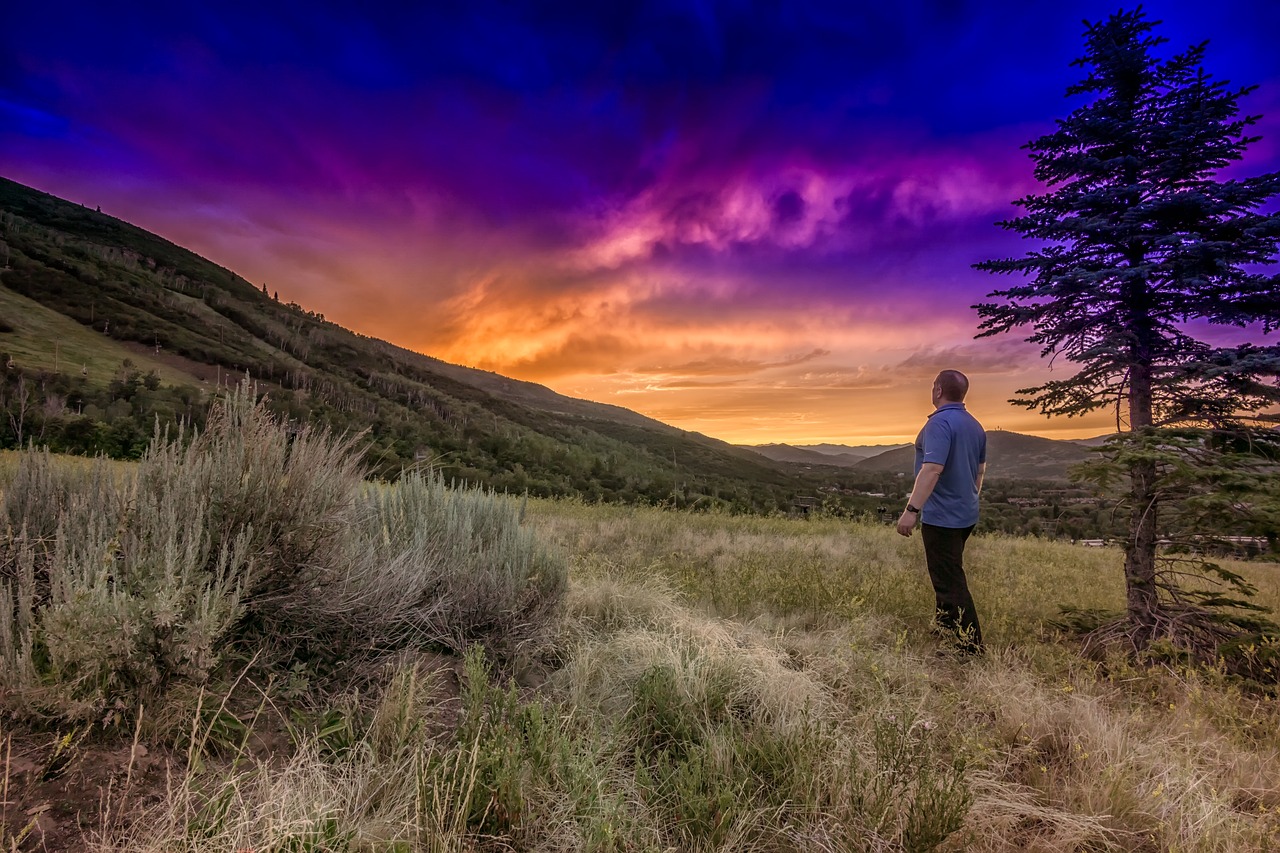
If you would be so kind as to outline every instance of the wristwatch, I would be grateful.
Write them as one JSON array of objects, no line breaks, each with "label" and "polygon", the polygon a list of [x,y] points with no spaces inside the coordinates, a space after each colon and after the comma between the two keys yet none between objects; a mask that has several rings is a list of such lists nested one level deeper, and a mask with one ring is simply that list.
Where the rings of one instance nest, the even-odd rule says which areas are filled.
[{"label": "wristwatch", "polygon": [[908,503],[905,510],[906,512],[918,515],[922,512],[920,509],[915,507]]}]

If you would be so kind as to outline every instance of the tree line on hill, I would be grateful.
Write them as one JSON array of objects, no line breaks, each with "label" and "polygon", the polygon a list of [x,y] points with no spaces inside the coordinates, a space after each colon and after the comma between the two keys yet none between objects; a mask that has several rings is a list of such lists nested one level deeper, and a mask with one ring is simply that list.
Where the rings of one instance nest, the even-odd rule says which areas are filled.
[{"label": "tree line on hill", "polygon": [[[366,469],[371,476],[394,480],[407,470],[431,467],[452,480],[541,497],[576,496],[585,500],[738,510],[784,510],[790,505],[789,488],[778,483],[753,483],[745,477],[684,471],[667,456],[665,467],[618,450],[617,439],[601,438],[595,429],[567,427],[560,440],[516,427],[496,431],[471,423],[456,431],[440,429],[432,420],[388,406],[369,417],[326,403],[324,398],[276,387],[264,393],[266,409],[287,422],[323,426],[339,434],[360,435]],[[157,373],[126,363],[107,384],[95,384],[78,375],[9,367],[0,374],[0,449],[18,449],[32,444],[59,453],[140,460],[159,430],[172,432],[181,424],[203,429],[214,393],[193,386],[162,384]],[[686,449],[671,442],[677,455]]]}]

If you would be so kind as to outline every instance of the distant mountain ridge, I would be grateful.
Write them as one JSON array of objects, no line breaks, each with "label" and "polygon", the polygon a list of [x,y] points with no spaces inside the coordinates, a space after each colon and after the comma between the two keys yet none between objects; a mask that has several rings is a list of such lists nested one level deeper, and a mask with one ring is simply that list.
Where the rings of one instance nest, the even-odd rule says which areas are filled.
[{"label": "distant mountain ridge", "polygon": [[[1062,480],[1068,479],[1068,468],[1094,457],[1088,447],[1075,442],[1049,439],[1001,430],[988,430],[987,435],[987,476],[991,478]],[[853,466],[856,471],[897,472],[912,473],[914,466],[914,446],[907,446],[866,459]]]},{"label": "distant mountain ridge", "polygon": [[905,445],[878,445],[848,446],[833,444],[805,445],[793,445],[782,443],[757,445],[738,445],[775,461],[794,464],[835,466],[844,468],[853,467],[864,460]]},{"label": "distant mountain ridge", "polygon": [[[1106,436],[1083,440],[1055,440],[1000,430],[987,431],[988,441],[988,476],[993,478],[1018,479],[1067,480],[1069,467],[1093,457],[1090,448],[1100,445]],[[808,447],[782,444],[766,444],[747,448],[779,463],[803,466],[833,466],[860,472],[912,472],[914,465],[914,445],[896,445],[867,456],[858,456],[859,452],[877,449],[873,446],[851,447],[827,444],[822,452]]]},{"label": "distant mountain ridge", "polygon": [[867,458],[892,450],[907,446],[909,443],[899,443],[868,445],[849,445],[826,443],[809,445],[793,445],[801,449],[811,450],[828,455],[855,455]]}]

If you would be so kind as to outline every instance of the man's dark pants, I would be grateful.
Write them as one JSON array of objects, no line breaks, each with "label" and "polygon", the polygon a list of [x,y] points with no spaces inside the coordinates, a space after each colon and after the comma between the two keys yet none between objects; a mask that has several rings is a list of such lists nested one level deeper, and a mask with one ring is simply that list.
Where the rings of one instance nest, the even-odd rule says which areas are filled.
[{"label": "man's dark pants", "polygon": [[936,596],[936,619],[942,627],[956,633],[961,650],[979,654],[982,650],[982,638],[976,610],[968,587],[963,565],[964,545],[975,527],[951,528],[922,524],[921,529],[927,565]]}]

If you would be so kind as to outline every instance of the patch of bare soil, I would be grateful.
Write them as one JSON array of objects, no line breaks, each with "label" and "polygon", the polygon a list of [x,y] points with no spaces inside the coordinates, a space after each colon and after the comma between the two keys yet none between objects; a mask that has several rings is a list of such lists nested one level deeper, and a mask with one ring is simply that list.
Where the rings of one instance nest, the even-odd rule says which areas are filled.
[{"label": "patch of bare soil", "polygon": [[[188,752],[161,744],[126,741],[98,733],[59,733],[7,727],[0,729],[0,760],[3,764],[3,777],[0,781],[0,853],[79,853],[89,848],[93,839],[124,829],[164,799],[168,786],[186,773]],[[241,721],[254,726],[245,746],[252,758],[267,762],[286,759],[294,747],[286,723],[292,709],[274,703],[272,713],[261,713],[261,695],[227,702]],[[462,658],[445,654],[425,653],[413,656],[420,673],[431,675],[432,730],[441,737],[455,730],[461,712]],[[216,764],[218,755],[209,756]]]},{"label": "patch of bare soil", "polygon": [[74,734],[59,736],[51,732],[6,732],[3,741],[4,759],[3,800],[0,804],[0,841],[7,853],[11,851],[83,851],[87,840],[109,827],[127,824],[135,814],[163,798],[168,774],[182,771],[182,759],[166,750],[152,748],[142,743],[96,744]]}]

